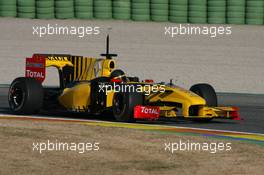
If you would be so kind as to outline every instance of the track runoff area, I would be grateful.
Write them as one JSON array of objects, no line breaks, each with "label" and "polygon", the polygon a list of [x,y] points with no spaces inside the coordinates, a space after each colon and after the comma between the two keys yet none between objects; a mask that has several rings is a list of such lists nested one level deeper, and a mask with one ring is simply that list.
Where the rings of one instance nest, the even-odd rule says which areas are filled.
[{"label": "track runoff area", "polygon": [[48,116],[23,116],[4,114],[0,114],[0,119],[19,120],[36,120],[40,121],[59,122],[69,122],[81,124],[91,126],[114,127],[134,129],[144,130],[147,131],[171,133],[182,135],[203,136],[216,138],[227,139],[237,140],[244,141],[251,143],[253,143],[264,146],[264,134],[256,133],[242,132],[222,130],[207,129],[201,128],[185,127],[166,125],[151,123],[145,124],[147,123],[130,123],[114,122],[108,121],[96,120],[69,118],[70,117],[65,118]]},{"label": "track runoff area", "polygon": [[264,120],[264,104],[262,103],[264,100],[264,95],[258,94],[247,94],[225,93],[217,93],[220,105],[229,105],[238,106],[242,120],[240,121],[220,120],[216,120],[206,123],[198,123],[179,119],[175,120],[161,121],[146,121],[134,123],[126,123],[102,120],[94,117],[79,116],[74,114],[66,115],[51,115],[23,116],[13,115],[8,111],[7,94],[10,85],[0,85],[0,119],[21,120],[34,120],[56,122],[70,122],[93,126],[112,127],[116,127],[145,130],[147,131],[166,132],[184,135],[189,135],[206,136],[227,139],[232,139],[255,143],[264,146],[264,130],[263,126]]}]

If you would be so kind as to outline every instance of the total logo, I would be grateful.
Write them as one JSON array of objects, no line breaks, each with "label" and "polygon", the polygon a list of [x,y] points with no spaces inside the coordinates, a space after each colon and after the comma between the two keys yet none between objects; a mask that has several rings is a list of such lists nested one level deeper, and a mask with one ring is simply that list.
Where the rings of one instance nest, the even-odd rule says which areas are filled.
[{"label": "total logo", "polygon": [[45,78],[42,72],[36,72],[28,70],[26,70],[26,77],[35,78]]},{"label": "total logo", "polygon": [[155,120],[159,118],[160,110],[161,109],[157,106],[147,106],[137,105],[139,106],[135,106],[134,111],[134,118],[137,119],[151,120]]},{"label": "total logo", "polygon": [[142,106],[141,109],[141,113],[150,114],[154,114],[158,115],[159,114],[159,110],[156,108],[151,108]]}]

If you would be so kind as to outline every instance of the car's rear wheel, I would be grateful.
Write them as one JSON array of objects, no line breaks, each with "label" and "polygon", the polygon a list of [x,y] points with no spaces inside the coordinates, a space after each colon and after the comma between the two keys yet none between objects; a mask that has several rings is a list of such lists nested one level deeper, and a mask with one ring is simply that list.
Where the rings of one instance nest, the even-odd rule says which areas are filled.
[{"label": "car's rear wheel", "polygon": [[126,122],[134,122],[134,107],[137,105],[142,105],[143,103],[143,95],[142,93],[132,92],[118,92],[114,94],[113,101],[113,112],[114,116],[117,121]]},{"label": "car's rear wheel", "polygon": [[43,88],[40,82],[39,83],[36,79],[32,78],[19,77],[14,80],[11,85],[9,90],[8,97],[9,106],[11,111],[16,114],[33,114],[37,113],[41,109],[43,102]]},{"label": "car's rear wheel", "polygon": [[[208,84],[195,84],[190,88],[190,92],[191,91],[203,98],[206,102],[206,105],[210,107],[214,107],[218,105],[216,92],[212,86]],[[204,122],[208,122],[212,120],[214,118],[195,118],[197,119],[193,119],[193,121]]]}]

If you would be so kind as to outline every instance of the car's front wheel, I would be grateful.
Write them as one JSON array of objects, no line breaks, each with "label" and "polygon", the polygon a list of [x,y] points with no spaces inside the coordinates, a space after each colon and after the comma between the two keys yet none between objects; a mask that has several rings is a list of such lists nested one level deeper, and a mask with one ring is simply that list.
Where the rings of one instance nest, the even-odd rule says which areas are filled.
[{"label": "car's front wheel", "polygon": [[[191,91],[203,98],[206,102],[206,105],[210,107],[216,107],[218,105],[216,92],[215,91],[213,87],[211,85],[203,83],[204,84],[196,84],[191,87],[190,90]],[[199,122],[208,122],[212,120],[214,118],[196,118],[191,120]],[[193,111],[190,111],[190,115],[192,112]]]},{"label": "car's front wheel", "polygon": [[212,107],[216,107],[218,105],[216,92],[215,91],[213,87],[211,85],[207,84],[203,83],[205,84],[198,84],[194,85],[190,88],[190,92],[191,91],[205,99],[206,103],[206,105]]},{"label": "car's front wheel", "polygon": [[143,95],[142,93],[132,92],[118,92],[114,94],[113,101],[113,112],[114,116],[117,121],[126,122],[134,122],[134,107],[137,105],[142,105],[143,103]]}]

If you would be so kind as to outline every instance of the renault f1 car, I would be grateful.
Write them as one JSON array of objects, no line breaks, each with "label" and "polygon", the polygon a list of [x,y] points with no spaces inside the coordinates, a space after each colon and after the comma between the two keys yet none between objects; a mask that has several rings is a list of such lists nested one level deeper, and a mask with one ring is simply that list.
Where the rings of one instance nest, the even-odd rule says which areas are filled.
[{"label": "renault f1 car", "polygon": [[[56,110],[61,111],[71,111],[90,114],[102,114],[105,112],[111,112],[117,121],[129,122],[143,119],[148,120],[155,120],[161,118],[169,118],[182,117],[187,119],[204,120],[208,121],[214,118],[235,119],[239,119],[238,109],[234,107],[219,107],[217,103],[217,97],[214,88],[208,84],[198,84],[194,85],[188,90],[182,88],[171,83],[156,83],[150,80],[139,81],[139,77],[129,77],[121,70],[116,68],[116,61],[112,58],[118,55],[109,53],[109,36],[107,36],[106,53],[101,55],[103,58],[98,59],[94,58],[61,54],[35,54],[30,58],[26,58],[26,64],[25,77],[16,78],[12,83],[9,90],[8,99],[11,111],[16,114],[27,115],[36,114],[41,110],[52,111]],[[42,84],[46,77],[46,67],[56,67],[60,78],[59,87],[43,87]]]}]

